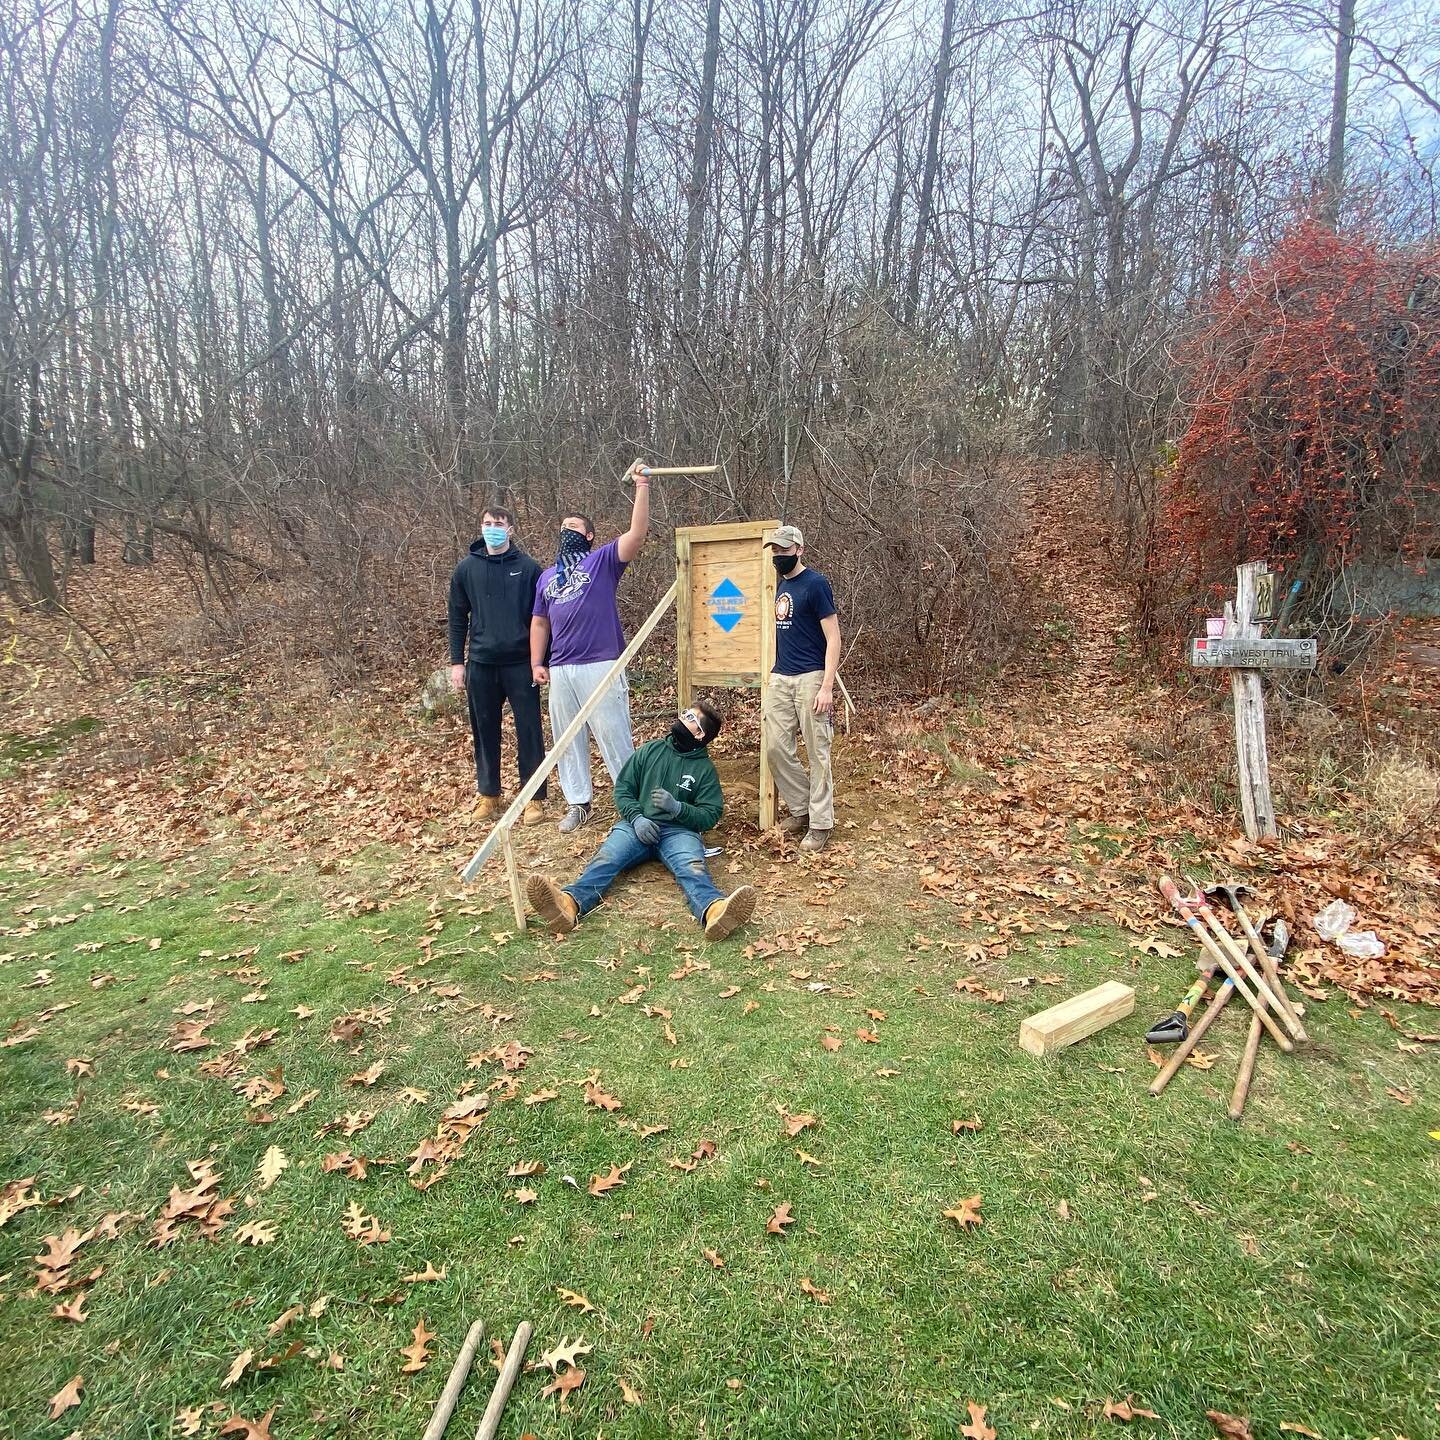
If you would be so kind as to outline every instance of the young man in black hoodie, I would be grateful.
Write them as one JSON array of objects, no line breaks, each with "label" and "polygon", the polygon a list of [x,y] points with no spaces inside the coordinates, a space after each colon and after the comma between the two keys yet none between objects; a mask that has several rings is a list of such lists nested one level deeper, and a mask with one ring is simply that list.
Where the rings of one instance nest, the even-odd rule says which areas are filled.
[{"label": "young man in black hoodie", "polygon": [[[452,688],[465,691],[474,746],[478,798],[472,813],[482,819],[494,818],[500,811],[501,716],[504,703],[508,699],[515,724],[520,782],[522,787],[545,756],[540,691],[532,678],[530,662],[530,622],[541,565],[514,544],[514,516],[504,507],[490,506],[482,514],[482,538],[475,540],[452,574],[448,603],[448,631]],[[543,784],[524,812],[524,823],[533,824],[542,819],[546,789]],[[469,664],[464,662],[467,631]]]},{"label": "young man in black hoodie", "polygon": [[628,758],[614,784],[614,800],[620,818],[576,882],[564,888],[541,874],[530,875],[526,888],[531,907],[553,931],[572,931],[581,917],[597,907],[617,876],[649,860],[661,860],[675,877],[707,939],[723,939],[750,919],[756,904],[755,888],[745,885],[725,896],[715,884],[706,867],[702,834],[719,823],[724,801],[717,773],[706,749],[722,727],[722,716],[703,701],[682,713],[665,736],[643,744]]}]

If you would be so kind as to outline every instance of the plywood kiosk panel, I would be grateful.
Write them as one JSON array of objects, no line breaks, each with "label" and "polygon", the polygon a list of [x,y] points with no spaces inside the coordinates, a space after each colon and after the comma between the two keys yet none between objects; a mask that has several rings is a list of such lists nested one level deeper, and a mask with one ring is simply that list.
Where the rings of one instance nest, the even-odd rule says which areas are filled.
[{"label": "plywood kiosk panel", "polygon": [[[778,523],[769,521],[682,528],[675,533],[679,590],[677,614],[677,688],[680,705],[689,705],[696,685],[761,687],[763,712],[765,679],[773,662],[775,578],[762,542]],[[775,794],[762,741],[760,756],[760,825],[765,829],[774,822]]]}]

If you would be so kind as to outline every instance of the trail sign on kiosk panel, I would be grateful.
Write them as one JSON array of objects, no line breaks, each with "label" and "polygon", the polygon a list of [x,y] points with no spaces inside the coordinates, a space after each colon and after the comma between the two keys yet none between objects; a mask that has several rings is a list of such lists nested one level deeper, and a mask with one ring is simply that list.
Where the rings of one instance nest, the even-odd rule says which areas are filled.
[{"label": "trail sign on kiosk panel", "polygon": [[[690,705],[696,687],[760,688],[764,714],[766,681],[773,666],[776,576],[762,542],[779,524],[776,520],[680,528],[676,533],[677,593],[677,694],[680,707]],[[763,830],[774,824],[775,796],[762,734],[760,746],[759,823]]]}]

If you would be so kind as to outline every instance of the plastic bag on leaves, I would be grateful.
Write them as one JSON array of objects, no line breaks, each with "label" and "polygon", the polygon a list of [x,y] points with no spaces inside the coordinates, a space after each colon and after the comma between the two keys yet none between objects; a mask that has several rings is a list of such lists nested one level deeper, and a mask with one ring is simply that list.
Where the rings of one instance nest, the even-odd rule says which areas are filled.
[{"label": "plastic bag on leaves", "polygon": [[1313,921],[1314,927],[1324,941],[1338,941],[1349,929],[1357,917],[1357,913],[1354,908],[1342,900],[1336,898],[1316,914]]},{"label": "plastic bag on leaves", "polygon": [[1376,959],[1381,957],[1387,952],[1384,944],[1372,930],[1364,932],[1347,932],[1336,937],[1335,942],[1338,948],[1351,957],[1359,959]]}]

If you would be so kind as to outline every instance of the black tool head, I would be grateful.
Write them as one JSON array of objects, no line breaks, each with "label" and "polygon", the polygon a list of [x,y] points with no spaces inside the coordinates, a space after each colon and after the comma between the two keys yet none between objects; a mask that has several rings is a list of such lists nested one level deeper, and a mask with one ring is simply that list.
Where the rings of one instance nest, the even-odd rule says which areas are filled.
[{"label": "black tool head", "polygon": [[1253,898],[1255,892],[1252,887],[1242,883],[1222,882],[1206,887],[1202,892],[1208,900],[1218,901],[1233,911],[1237,910],[1246,899]]},{"label": "black tool head", "polygon": [[1188,1021],[1186,1016],[1177,1010],[1152,1027],[1146,1034],[1146,1042],[1153,1044],[1173,1044],[1184,1040],[1188,1034]]}]

